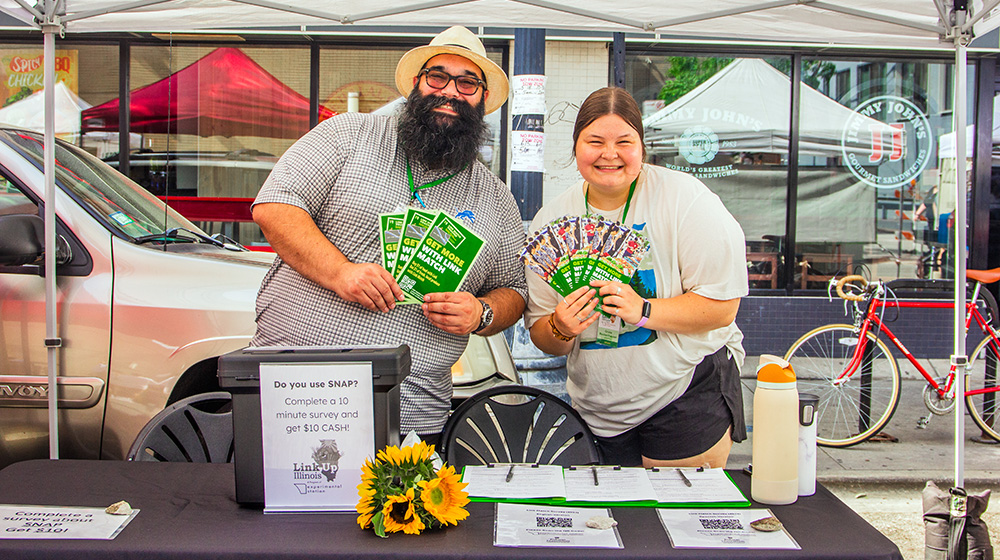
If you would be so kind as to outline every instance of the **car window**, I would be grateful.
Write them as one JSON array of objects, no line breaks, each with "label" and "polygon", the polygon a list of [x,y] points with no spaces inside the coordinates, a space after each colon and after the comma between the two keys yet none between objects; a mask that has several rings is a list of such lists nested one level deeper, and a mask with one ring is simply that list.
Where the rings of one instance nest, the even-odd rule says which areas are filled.
[{"label": "car window", "polygon": [[[167,207],[153,195],[88,153],[65,143],[57,142],[55,174],[57,183],[72,196],[111,227],[131,237],[136,237],[159,233],[171,228],[181,228],[200,231],[195,225]],[[2,141],[14,146],[39,169],[43,169],[43,145],[41,137],[33,134],[4,131],[0,135]]]},{"label": "car window", "polygon": [[19,214],[38,214],[38,209],[36,205],[17,188],[4,176],[0,173],[0,216]]}]

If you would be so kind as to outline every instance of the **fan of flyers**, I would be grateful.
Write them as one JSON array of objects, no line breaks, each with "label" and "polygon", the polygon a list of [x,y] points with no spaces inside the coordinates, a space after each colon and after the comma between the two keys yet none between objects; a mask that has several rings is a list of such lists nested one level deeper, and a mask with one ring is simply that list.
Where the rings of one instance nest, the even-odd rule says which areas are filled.
[{"label": "fan of flyers", "polygon": [[520,256],[527,268],[535,272],[564,297],[579,287],[587,285],[594,280],[616,281],[628,284],[649,248],[649,244],[644,235],[620,223],[589,216],[566,216],[553,221],[542,228],[529,239]]},{"label": "fan of flyers", "polygon": [[409,208],[404,212],[379,214],[379,224],[383,267],[392,274],[404,294],[403,304],[421,303],[425,294],[440,292],[454,292],[460,287],[482,249],[485,242],[460,221],[440,211]]}]

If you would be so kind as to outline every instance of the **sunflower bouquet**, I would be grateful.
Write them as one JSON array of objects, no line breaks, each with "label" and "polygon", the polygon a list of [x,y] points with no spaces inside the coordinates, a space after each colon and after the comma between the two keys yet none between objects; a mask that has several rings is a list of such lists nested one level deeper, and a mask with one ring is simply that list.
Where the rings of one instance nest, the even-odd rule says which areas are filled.
[{"label": "sunflower bouquet", "polygon": [[445,466],[435,470],[431,457],[435,448],[421,441],[413,445],[404,447],[389,446],[378,452],[374,461],[366,460],[362,468],[362,480],[358,487],[360,499],[356,507],[359,525],[363,530],[371,527],[378,536],[385,538],[387,533],[403,532],[409,534],[418,534],[425,529],[445,527],[450,524],[454,525],[469,516],[464,506],[469,503],[468,494],[463,490],[466,484],[461,482],[453,467]]}]

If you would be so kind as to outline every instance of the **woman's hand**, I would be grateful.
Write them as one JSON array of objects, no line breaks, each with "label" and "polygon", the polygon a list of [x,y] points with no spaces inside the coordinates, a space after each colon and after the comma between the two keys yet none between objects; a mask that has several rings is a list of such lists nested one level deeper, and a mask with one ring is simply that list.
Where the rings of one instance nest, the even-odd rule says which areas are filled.
[{"label": "woman's hand", "polygon": [[602,309],[610,315],[620,317],[624,322],[634,325],[642,319],[642,310],[644,299],[640,296],[629,286],[620,282],[604,281],[592,281],[590,285],[597,289],[598,293],[602,298]]},{"label": "woman's hand", "polygon": [[598,300],[595,295],[597,291],[587,286],[583,286],[567,295],[562,301],[558,303],[553,313],[553,321],[559,332],[568,337],[575,337],[582,333],[599,318],[599,313],[594,313]]}]

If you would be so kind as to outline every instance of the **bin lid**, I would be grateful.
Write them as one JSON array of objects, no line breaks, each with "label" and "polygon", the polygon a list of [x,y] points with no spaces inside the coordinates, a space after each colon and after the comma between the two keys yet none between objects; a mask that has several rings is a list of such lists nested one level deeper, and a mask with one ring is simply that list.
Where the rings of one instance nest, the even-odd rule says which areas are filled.
[{"label": "bin lid", "polygon": [[220,356],[218,364],[218,374],[220,385],[225,388],[252,386],[259,386],[259,367],[261,363],[319,363],[342,362],[371,362],[372,366],[373,385],[377,389],[386,390],[397,385],[410,373],[411,359],[410,350],[406,344],[394,347],[359,346],[355,347],[248,347]]}]

